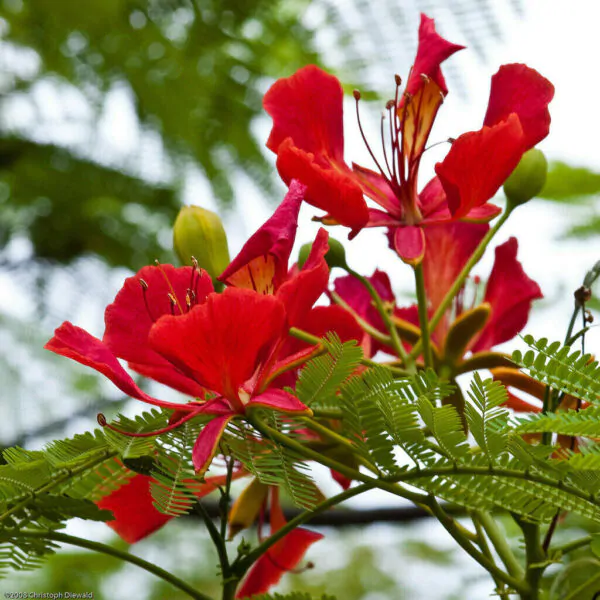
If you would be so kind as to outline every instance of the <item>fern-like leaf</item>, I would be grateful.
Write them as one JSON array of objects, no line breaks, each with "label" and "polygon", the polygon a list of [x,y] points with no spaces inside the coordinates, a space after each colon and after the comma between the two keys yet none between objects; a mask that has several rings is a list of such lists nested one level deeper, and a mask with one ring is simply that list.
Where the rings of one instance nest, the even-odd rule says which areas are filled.
[{"label": "fern-like leaf", "polygon": [[508,413],[507,409],[499,408],[507,401],[507,391],[503,385],[490,379],[483,381],[478,373],[475,373],[469,393],[470,402],[466,402],[465,415],[470,431],[482,452],[492,461],[497,457],[505,452],[507,444],[507,435]]},{"label": "fern-like leaf", "polygon": [[524,354],[517,350],[513,354],[512,358],[513,362],[526,369],[537,380],[563,392],[595,404],[600,403],[600,365],[588,354],[583,355],[578,351],[571,352],[570,346],[563,346],[558,342],[549,343],[547,339],[543,338],[536,341],[533,337],[528,335],[522,339],[532,348]]},{"label": "fern-like leaf", "polygon": [[296,395],[306,406],[330,406],[336,404],[336,395],[340,386],[355,370],[362,358],[362,349],[352,340],[342,343],[336,333],[330,333],[323,342],[327,350],[326,354],[315,358],[308,362],[300,372],[296,387]]},{"label": "fern-like leaf", "polygon": [[352,379],[341,389],[341,403],[343,415],[343,426],[346,434],[353,441],[361,455],[370,462],[374,462],[383,473],[390,474],[396,473],[399,469],[394,457],[394,444],[388,432],[385,415],[382,407],[387,401],[387,396],[393,392],[394,381],[389,370],[382,367],[375,367],[368,370],[361,376]]}]

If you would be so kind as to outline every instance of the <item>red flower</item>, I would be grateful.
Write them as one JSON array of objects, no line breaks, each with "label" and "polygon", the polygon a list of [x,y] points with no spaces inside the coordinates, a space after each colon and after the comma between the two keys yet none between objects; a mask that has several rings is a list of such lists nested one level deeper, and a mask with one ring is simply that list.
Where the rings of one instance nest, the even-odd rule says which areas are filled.
[{"label": "red flower", "polygon": [[[285,573],[294,570],[302,560],[306,552],[311,545],[323,538],[322,535],[303,528],[297,527],[274,544],[257,560],[248,573],[237,593],[236,598],[246,598],[256,595],[265,593],[273,586],[277,584]],[[272,535],[283,527],[286,523],[279,501],[277,488],[271,488],[270,523]]]},{"label": "red flower", "polygon": [[[337,79],[314,66],[304,67],[289,78],[277,81],[266,94],[263,105],[273,119],[273,129],[266,145],[277,154],[277,167],[284,181],[299,180],[307,186],[305,199],[311,204],[326,211],[324,223],[338,223],[351,227],[351,238],[363,227],[386,226],[390,231],[390,244],[407,263],[416,264],[422,260],[425,248],[424,227],[455,220],[487,221],[500,212],[498,208],[487,203],[518,163],[523,153],[547,135],[549,126],[548,104],[553,96],[553,86],[535,71],[523,65],[506,65],[493,77],[489,106],[482,130],[464,134],[454,141],[447,158],[436,166],[437,176],[418,194],[417,180],[420,161],[438,109],[447,91],[440,64],[462,47],[445,40],[436,33],[433,21],[422,14],[417,55],[403,94],[399,94],[400,81],[397,77],[396,98],[387,105],[388,127],[382,119],[382,131],[389,129],[392,150],[384,151],[383,160],[379,162],[367,144],[379,172],[354,164],[351,170],[343,158],[342,87]],[[363,194],[380,206],[376,209],[367,209]]]},{"label": "red flower", "polygon": [[[310,413],[309,409],[287,392],[269,388],[272,379],[285,370],[287,361],[298,362],[298,355],[280,361],[280,352],[286,339],[289,326],[285,306],[279,298],[259,294],[255,291],[231,288],[221,295],[204,292],[209,289],[205,273],[186,268],[178,269],[169,266],[147,267],[128,280],[106,312],[106,330],[104,343],[68,321],[58,328],[46,348],[98,370],[110,379],[126,394],[150,404],[176,410],[175,418],[166,431],[202,413],[216,416],[203,429],[194,447],[193,460],[198,471],[203,472],[209,466],[224,428],[234,416],[244,413],[246,405],[254,404],[286,412]],[[132,367],[156,380],[197,397],[187,404],[170,403],[153,398],[141,390],[119,363],[117,357],[129,360]],[[216,397],[204,400],[207,390]]]}]

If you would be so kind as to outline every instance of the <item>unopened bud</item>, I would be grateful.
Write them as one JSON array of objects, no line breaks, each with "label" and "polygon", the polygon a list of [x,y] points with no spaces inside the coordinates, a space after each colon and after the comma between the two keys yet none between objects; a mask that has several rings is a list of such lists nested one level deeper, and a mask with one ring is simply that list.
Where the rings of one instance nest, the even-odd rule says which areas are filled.
[{"label": "unopened bud", "polygon": [[[337,239],[330,237],[328,238],[329,249],[325,256],[325,260],[330,268],[337,267],[345,269],[347,268],[344,246]],[[300,249],[298,257],[298,266],[302,268],[309,256],[312,246],[311,242],[303,245]]]},{"label": "unopened bud", "polygon": [[515,169],[504,184],[504,192],[510,204],[514,207],[525,203],[539,194],[545,185],[547,174],[547,161],[543,153],[538,149],[534,148],[525,153]]},{"label": "unopened bud", "polygon": [[196,259],[199,266],[207,271],[213,279],[220,275],[228,265],[230,261],[226,234],[219,216],[212,211],[196,206],[186,206],[181,209],[175,221],[174,228],[174,248],[182,264],[191,264],[192,256]]}]

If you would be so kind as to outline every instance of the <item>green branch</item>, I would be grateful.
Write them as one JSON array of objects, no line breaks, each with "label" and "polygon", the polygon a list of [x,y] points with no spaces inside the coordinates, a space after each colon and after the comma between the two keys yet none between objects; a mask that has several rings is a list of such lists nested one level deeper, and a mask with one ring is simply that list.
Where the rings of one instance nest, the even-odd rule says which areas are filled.
[{"label": "green branch", "polygon": [[461,533],[454,519],[445,512],[433,496],[430,496],[428,503],[430,509],[446,530],[460,546],[495,578],[505,583],[520,593],[526,592],[529,588],[522,582],[501,570],[488,558],[482,553],[477,550]]},{"label": "green branch", "polygon": [[524,471],[520,471],[515,469],[497,468],[492,465],[484,466],[453,465],[448,467],[428,468],[414,470],[397,475],[385,478],[386,481],[401,482],[409,482],[415,479],[432,478],[447,475],[474,475],[503,478],[516,479],[520,479],[537,483],[565,492],[594,505],[599,506],[595,499],[594,494],[583,492],[566,484],[562,481],[558,481],[550,478]]},{"label": "green branch", "polygon": [[423,268],[421,263],[413,268],[414,272],[418,306],[418,313],[421,332],[421,341],[423,348],[424,363],[426,368],[431,368],[433,364],[431,346],[431,334],[433,331],[433,327],[430,328],[428,321],[428,313],[427,298],[423,274]]},{"label": "green branch", "polygon": [[56,532],[48,532],[23,530],[18,532],[19,536],[23,537],[45,539],[63,543],[91,550],[118,558],[124,561],[135,565],[151,573],[169,583],[187,594],[191,597],[197,600],[212,600],[210,597],[194,589],[190,585],[176,577],[171,573],[141,558],[102,543],[88,540],[62,533]]}]

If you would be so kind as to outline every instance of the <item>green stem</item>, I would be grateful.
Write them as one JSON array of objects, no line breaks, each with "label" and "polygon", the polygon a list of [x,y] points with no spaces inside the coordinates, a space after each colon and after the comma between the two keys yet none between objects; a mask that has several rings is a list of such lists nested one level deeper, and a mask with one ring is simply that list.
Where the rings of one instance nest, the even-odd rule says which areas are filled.
[{"label": "green stem", "polygon": [[556,554],[560,552],[561,556],[584,547],[591,543],[592,539],[592,536],[588,536],[579,539],[568,543],[561,546],[557,546],[551,549],[550,554]]},{"label": "green stem", "polygon": [[210,536],[217,551],[223,579],[225,581],[230,577],[230,568],[228,555],[224,539],[215,525],[212,519],[200,501],[198,500],[194,506],[194,511],[203,518]]},{"label": "green stem", "polygon": [[[446,294],[429,323],[429,327],[430,331],[434,331],[446,312],[455,296],[460,290],[475,264],[480,260],[490,242],[508,218],[512,211],[508,206],[507,208],[494,225],[487,233],[481,241],[478,246],[465,265]],[[420,339],[415,345],[409,355],[409,359],[413,359],[421,353],[423,344]]]},{"label": "green stem", "polygon": [[369,490],[373,488],[374,484],[362,484],[329,498],[311,510],[304,511],[292,519],[267,539],[258,546],[235,565],[236,572],[243,574],[257,559],[268,551],[268,549],[290,532],[297,527],[309,521],[318,514],[344,501]]},{"label": "green stem", "polygon": [[349,274],[356,278],[365,286],[371,297],[385,325],[389,332],[391,339],[391,343],[393,348],[404,364],[407,369],[412,373],[416,372],[414,360],[410,358],[404,347],[399,335],[398,330],[394,324],[390,315],[386,309],[380,296],[372,284],[367,278],[352,270],[348,269]]},{"label": "green stem", "polygon": [[303,444],[270,427],[263,422],[254,414],[251,413],[246,415],[253,427],[264,436],[275,441],[297,452],[302,456],[332,469],[353,480],[368,484],[393,494],[407,499],[419,506],[424,506],[425,495],[408,490],[392,482],[381,479],[376,479],[320,453],[308,448]]},{"label": "green stem", "polygon": [[524,574],[523,568],[516,558],[506,539],[506,537],[502,532],[493,518],[489,513],[482,511],[475,511],[474,514],[484,529],[495,550],[510,574],[520,580]]},{"label": "green stem", "polygon": [[[477,542],[481,549],[483,555],[495,564],[494,558],[488,544],[484,529],[480,521],[477,517],[475,513],[471,514],[477,537]],[[493,578],[496,585],[496,592],[501,599],[502,600],[510,600],[504,583],[492,575]]]},{"label": "green stem", "polygon": [[49,532],[21,530],[17,535],[32,538],[39,538],[63,543],[91,550],[118,558],[124,561],[135,565],[162,579],[197,600],[211,600],[211,598],[195,589],[169,572],[141,558],[102,543],[96,542],[57,532]]},{"label": "green stem", "polygon": [[430,509],[446,530],[461,547],[496,579],[500,580],[521,593],[527,589],[523,583],[500,569],[489,559],[475,548],[461,533],[454,519],[445,512],[432,495],[427,503]]},{"label": "green stem", "polygon": [[338,445],[345,447],[354,455],[358,462],[367,468],[375,474],[380,473],[374,464],[360,456],[356,456],[356,447],[348,440],[334,431],[308,417],[305,417],[301,419],[308,428],[316,432],[329,439]]},{"label": "green stem", "polygon": [[313,414],[315,418],[329,419],[338,420],[342,420],[343,416],[341,410],[337,409],[328,409],[312,408]]},{"label": "green stem", "polygon": [[335,292],[331,292],[331,297],[334,302],[342,307],[353,316],[362,329],[373,338],[382,343],[389,345],[391,344],[391,337],[383,333],[368,323],[342,298]]},{"label": "green stem", "polygon": [[515,515],[512,515],[523,531],[525,545],[527,566],[525,575],[525,579],[527,583],[528,591],[521,595],[522,600],[539,600],[540,596],[540,581],[546,566],[547,558],[540,541],[540,529],[539,525],[528,522]]},{"label": "green stem", "polygon": [[422,263],[414,267],[414,272],[418,305],[419,322],[421,331],[421,341],[423,348],[424,362],[426,368],[431,368],[433,365],[430,334],[433,328],[430,331],[428,320],[428,314],[427,299],[424,281]]}]

